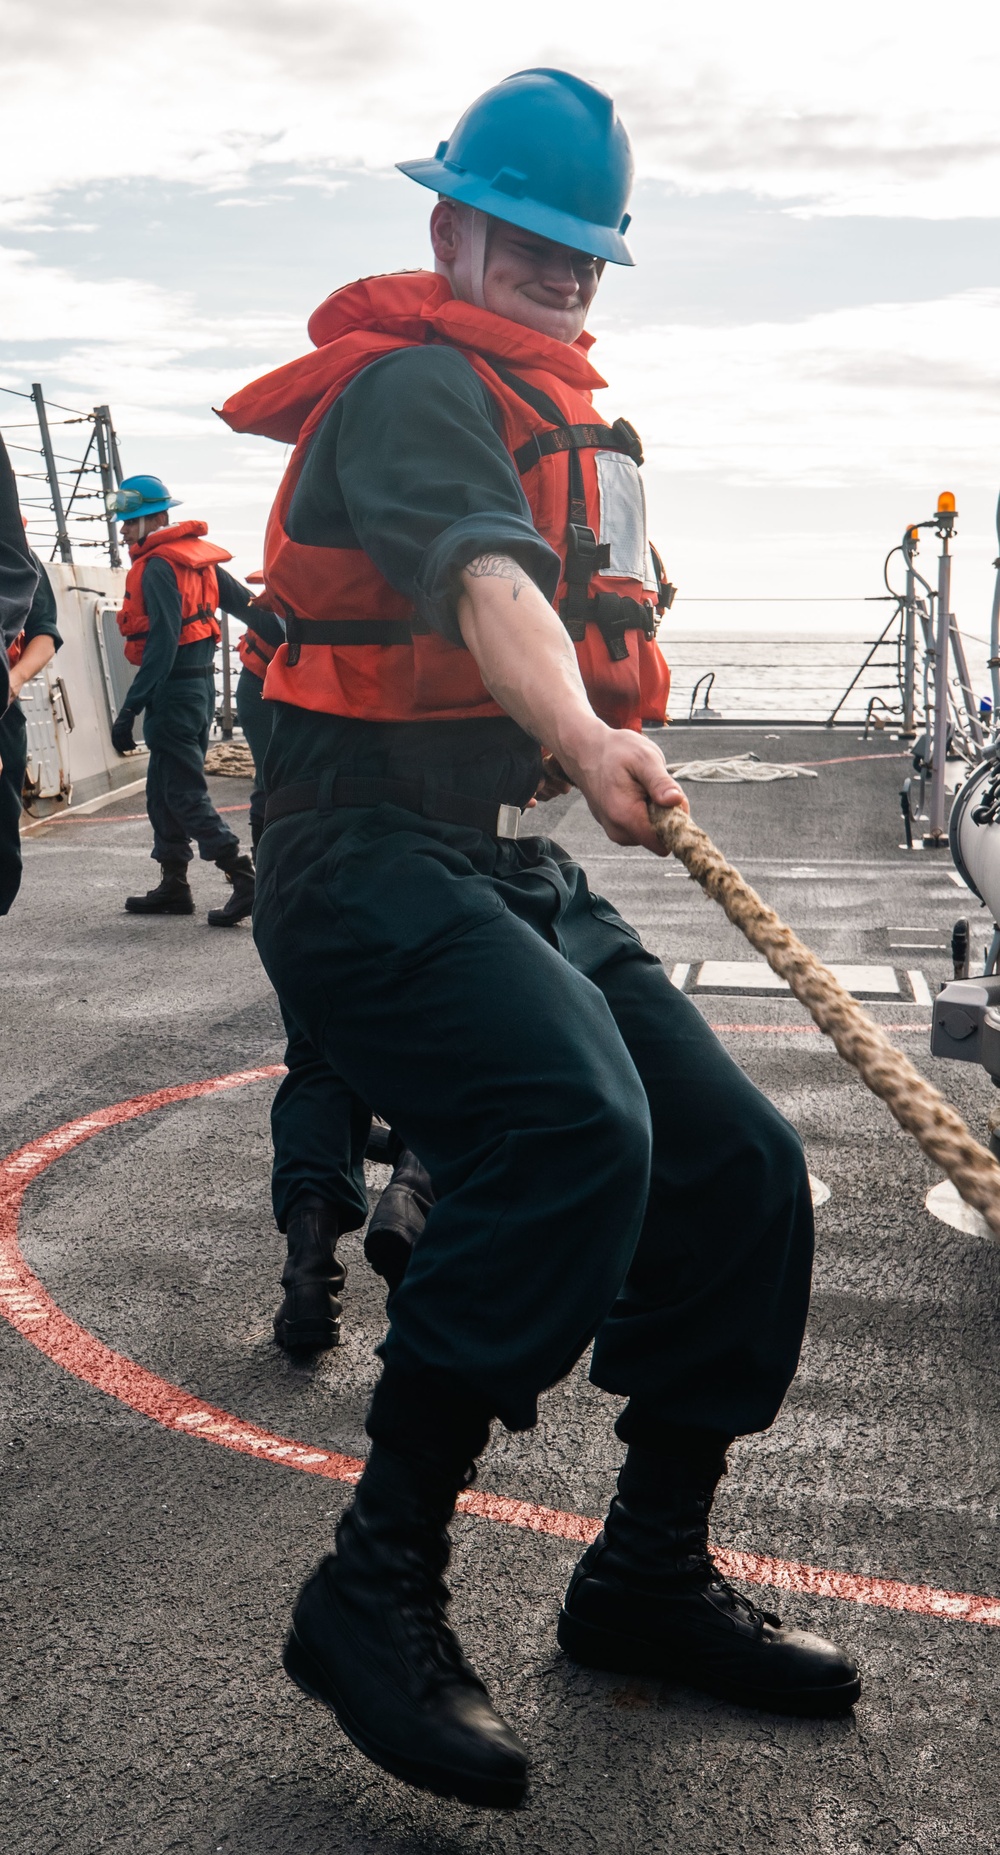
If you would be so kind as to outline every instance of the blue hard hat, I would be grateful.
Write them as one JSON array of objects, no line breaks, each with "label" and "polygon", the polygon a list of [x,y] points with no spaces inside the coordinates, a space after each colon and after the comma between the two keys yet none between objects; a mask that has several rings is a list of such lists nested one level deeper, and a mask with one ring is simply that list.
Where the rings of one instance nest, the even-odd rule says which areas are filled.
[{"label": "blue hard hat", "polygon": [[540,68],[515,73],[479,97],[463,115],[449,140],[440,143],[434,158],[398,163],[399,170],[420,184],[487,214],[594,257],[625,265],[634,264],[623,235],[630,221],[626,208],[634,175],[630,143],[609,95],[582,79],[560,70]]},{"label": "blue hard hat", "polygon": [[165,484],[158,477],[150,475],[135,475],[123,480],[116,491],[109,493],[106,499],[108,513],[122,523],[159,513],[178,505],[178,500],[171,497]]}]

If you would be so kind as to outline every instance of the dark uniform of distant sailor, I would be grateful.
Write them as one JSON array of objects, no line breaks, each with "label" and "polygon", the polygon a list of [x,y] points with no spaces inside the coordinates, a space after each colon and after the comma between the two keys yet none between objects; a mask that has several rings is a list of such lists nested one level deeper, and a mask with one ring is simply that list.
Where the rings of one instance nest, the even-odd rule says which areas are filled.
[{"label": "dark uniform of distant sailor", "polygon": [[220,630],[215,614],[218,606],[242,618],[252,599],[248,591],[220,569],[220,563],[231,558],[227,551],[206,541],[207,526],[198,520],[171,524],[166,511],[177,504],[157,477],[137,476],[124,480],[113,501],[132,560],[118,622],[129,661],[140,666],[112,730],[112,745],[122,755],[134,749],[133,722],[145,710],[144,738],[150,754],[145,801],[154,834],[152,856],[162,867],[162,882],[147,894],[126,899],[126,909],[133,914],[192,914],[195,902],[186,876],[194,840],[203,859],[214,861],[234,885],[226,906],[209,912],[209,923],[227,927],[252,913],[254,887],[253,864],[211,803],[203,770],[215,700],[214,657]]},{"label": "dark uniform of distant sailor", "polygon": [[[14,895],[19,887],[21,866],[19,824],[28,754],[27,725],[18,697],[22,688],[50,661],[62,644],[56,621],[56,602],[51,586],[40,561],[35,558],[39,573],[38,586],[22,631],[9,650],[11,701],[6,713],[0,719],[0,842],[5,846],[0,852],[5,874],[0,877],[0,893],[9,893],[12,870],[10,859],[16,856],[17,874]],[[5,908],[0,900],[0,912],[8,912]]]},{"label": "dark uniform of distant sailor", "polygon": [[[283,1295],[273,1321],[276,1342],[293,1354],[311,1353],[339,1343],[345,1269],[335,1254],[338,1237],[367,1224],[364,1253],[391,1288],[397,1285],[422,1229],[433,1194],[427,1173],[382,1123],[371,1129],[372,1114],[289,1021],[286,1077],[274,1100],[271,1119],[273,1141],[272,1200],[277,1227],[287,1237],[287,1253],[281,1280]],[[250,826],[254,853],[264,828],[265,810],[262,769],[270,740],[274,706],[263,699],[265,671],[285,637],[284,626],[260,596],[242,613],[246,627],[237,645],[242,666],[236,689],[236,712],[254,762],[255,787],[250,800]],[[364,1156],[393,1161],[393,1174],[370,1218],[363,1167]],[[248,584],[262,584],[263,574],[248,575]]]},{"label": "dark uniform of distant sailor", "polygon": [[[263,685],[268,665],[285,638],[284,627],[272,611],[254,597],[241,616],[246,624],[237,646],[241,665],[235,696],[236,713],[254,763],[255,782],[250,801],[250,823],[252,850],[256,851],[264,827],[265,799],[263,787],[263,763],[270,740],[273,709],[263,701]],[[262,583],[263,575],[255,573],[248,576],[248,584]]]},{"label": "dark uniform of distant sailor", "polygon": [[7,914],[18,892],[21,878],[20,819],[24,762],[20,759],[24,721],[19,709],[11,715],[9,707],[17,692],[17,677],[11,678],[11,660],[20,654],[22,635],[35,603],[40,583],[40,568],[26,541],[14,477],[4,443],[0,436],[0,719],[0,759],[4,764],[0,773],[0,915]]},{"label": "dark uniform of distant sailor", "polygon": [[231,425],[297,443],[269,523],[264,575],[289,631],[268,670],[265,695],[277,706],[267,762],[268,821],[259,852],[255,937],[287,1018],[361,1098],[375,1103],[429,1170],[437,1201],[390,1303],[382,1373],[368,1417],[371,1454],[335,1546],[301,1592],[285,1654],[289,1674],[330,1706],[367,1756],[412,1782],[477,1803],[514,1806],[524,1796],[527,1760],[447,1630],[442,1581],[450,1516],[495,1418],[516,1431],[536,1422],[537,1400],[593,1342],[593,1382],[628,1401],[616,1428],[628,1451],[604,1530],[573,1575],[557,1630],[563,1650],[582,1663],[682,1679],[744,1703],[818,1715],[849,1708],[860,1690],[856,1667],[830,1643],[783,1627],[723,1581],[708,1552],[708,1513],[731,1439],[770,1426],[795,1370],[808,1303],[813,1234],[808,1177],[798,1136],[742,1073],[635,933],[553,841],[515,835],[518,814],[538,785],[544,742],[613,841],[657,849],[646,802],[684,803],[641,719],[663,713],[666,677],[654,640],[656,595],[632,428],[598,421],[584,320],[605,260],[631,262],[622,234],[632,166],[626,134],[606,94],[565,73],[540,69],[509,78],[474,104],[436,157],[403,170],[441,195],[430,222],[438,271],[368,279],[329,298],[309,325],[318,351],[244,390],[224,411]]}]

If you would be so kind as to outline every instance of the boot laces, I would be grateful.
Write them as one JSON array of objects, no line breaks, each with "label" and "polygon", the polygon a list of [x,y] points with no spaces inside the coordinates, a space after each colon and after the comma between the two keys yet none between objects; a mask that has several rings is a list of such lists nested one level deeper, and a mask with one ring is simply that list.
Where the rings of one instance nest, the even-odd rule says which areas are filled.
[{"label": "boot laces", "polygon": [[398,1588],[401,1601],[397,1615],[409,1639],[416,1658],[423,1668],[429,1683],[437,1686],[469,1682],[473,1673],[447,1620],[447,1610],[451,1593],[441,1574],[447,1561],[447,1548],[434,1553],[436,1565],[429,1554],[425,1557],[416,1552],[404,1552],[398,1564]]},{"label": "boot laces", "polygon": [[706,1562],[710,1574],[708,1589],[725,1596],[730,1607],[754,1626],[761,1628],[766,1624],[776,1627],[781,1627],[781,1620],[779,1616],[760,1607],[743,1593],[737,1590],[723,1575],[716,1564],[711,1552],[706,1552]]}]

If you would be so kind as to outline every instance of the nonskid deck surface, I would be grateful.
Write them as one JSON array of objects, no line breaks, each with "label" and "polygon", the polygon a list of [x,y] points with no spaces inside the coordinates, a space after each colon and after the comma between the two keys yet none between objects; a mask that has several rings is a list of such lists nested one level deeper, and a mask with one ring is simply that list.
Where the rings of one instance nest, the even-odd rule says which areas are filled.
[{"label": "nonskid deck surface", "polygon": [[[848,1597],[758,1593],[790,1618],[837,1636],[863,1663],[867,1688],[854,1720],[822,1724],[755,1716],[672,1686],[580,1672],[559,1657],[553,1632],[559,1597],[579,1549],[572,1537],[467,1515],[456,1524],[455,1618],[500,1707],[530,1742],[535,1766],[528,1812],[508,1821],[416,1794],[372,1769],[280,1673],[280,1643],[297,1584],[326,1547],[350,1488],[314,1458],[359,1457],[383,1303],[354,1236],[342,1245],[350,1269],[343,1345],[310,1371],[291,1366],[269,1340],[281,1252],[267,1200],[269,1078],[184,1097],[97,1129],[66,1150],[41,1144],[51,1130],[147,1092],[281,1063],[278,1009],[245,929],[223,936],[203,924],[220,891],[215,869],[196,868],[197,917],[142,922],[121,913],[122,895],[147,884],[149,837],[132,798],[85,822],[63,821],[28,837],[24,891],[4,930],[5,1056],[0,1152],[29,1146],[20,1246],[40,1289],[75,1325],[170,1389],[152,1415],[74,1375],[101,1350],[41,1352],[59,1317],[0,1324],[4,1645],[0,1698],[5,1747],[0,1846],[16,1851],[297,1855],[567,1850],[932,1855],[993,1847],[1000,1800],[995,1754],[995,1627],[852,1601],[872,1588],[840,1584]],[[934,1172],[788,998],[729,991],[696,999],[740,1062],[798,1126],[830,1200],[819,1210],[816,1291],[801,1371],[774,1431],[736,1448],[714,1530],[722,1546],[906,1586],[998,1597],[996,1333],[1000,1248],[940,1225],[922,1207]],[[689,731],[671,735],[671,758],[753,750],[781,760],[829,760],[814,782],[690,789],[695,816],[822,957],[900,973],[900,995],[867,1007],[981,1132],[991,1101],[985,1076],[927,1055],[927,1012],[906,989],[905,972],[921,970],[931,991],[950,971],[946,947],[957,914],[989,928],[950,880],[947,859],[899,853],[897,795],[906,762],[849,734]],[[477,1489],[590,1520],[604,1511],[620,1452],[610,1431],[615,1407],[577,1372],[547,1397],[535,1434],[494,1438]],[[677,867],[608,845],[577,798],[539,815],[670,966],[750,959],[749,949]],[[245,785],[217,780],[218,803],[242,801]],[[228,1415],[165,1427],[209,1405]]]}]

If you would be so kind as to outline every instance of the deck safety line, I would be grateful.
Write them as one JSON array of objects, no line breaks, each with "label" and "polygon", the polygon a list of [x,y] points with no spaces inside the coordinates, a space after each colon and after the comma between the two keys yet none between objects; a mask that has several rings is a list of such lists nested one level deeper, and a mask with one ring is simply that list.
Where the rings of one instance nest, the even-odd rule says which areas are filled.
[{"label": "deck safety line", "polygon": [[[275,1434],[202,1400],[113,1350],[59,1309],[23,1257],[18,1242],[18,1215],[26,1187],[64,1154],[102,1132],[169,1105],[210,1096],[283,1074],[282,1065],[266,1065],[138,1096],[79,1117],[30,1142],[0,1161],[0,1313],[31,1345],[70,1374],[166,1428],[335,1482],[356,1483],[363,1469],[363,1461]],[[732,1549],[713,1548],[722,1573],[748,1583],[950,1620],[1000,1626],[1000,1597],[969,1594],[828,1569]],[[600,1520],[486,1492],[468,1491],[459,1497],[459,1510],[474,1517],[588,1545],[600,1530]]]},{"label": "deck safety line", "polygon": [[[122,822],[148,822],[148,814],[144,812],[135,814],[116,814],[108,816],[101,814],[79,814],[69,811],[49,815],[38,819],[33,819],[24,829],[25,833],[45,824],[64,823],[85,824],[94,826],[107,825]],[[222,814],[248,810],[249,800],[239,804],[214,807],[217,813]]]}]

